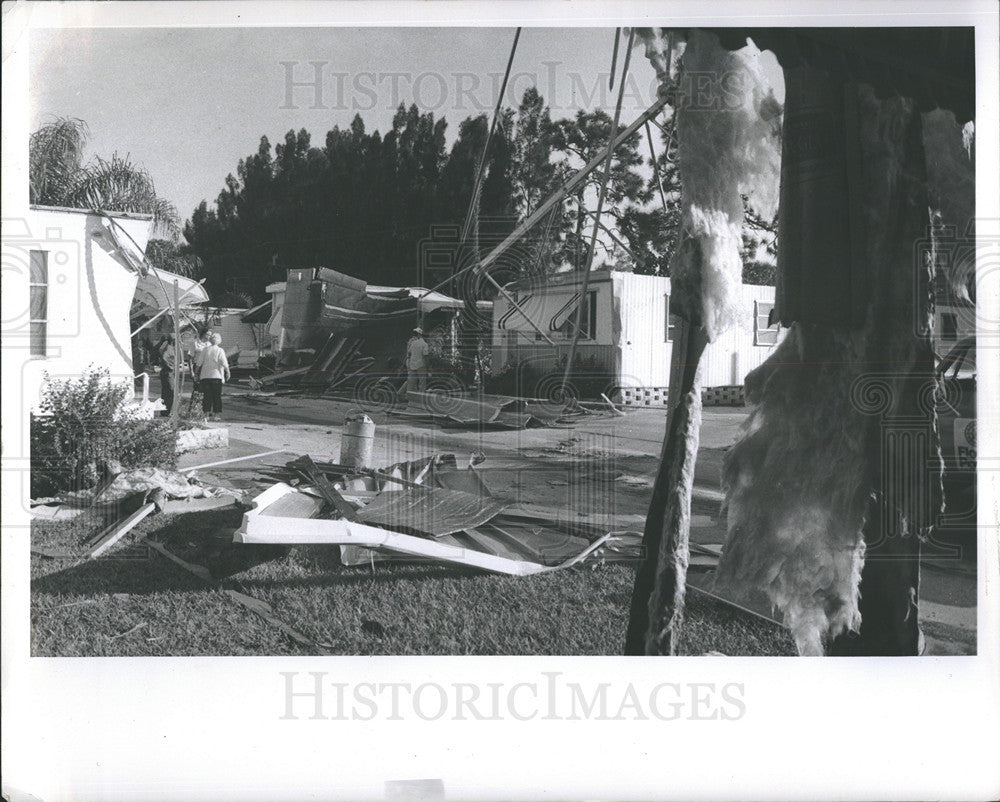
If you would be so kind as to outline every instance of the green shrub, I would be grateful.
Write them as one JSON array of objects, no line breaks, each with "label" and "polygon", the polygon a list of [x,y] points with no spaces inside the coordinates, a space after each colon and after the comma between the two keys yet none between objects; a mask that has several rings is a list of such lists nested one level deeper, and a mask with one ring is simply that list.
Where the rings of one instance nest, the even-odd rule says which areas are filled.
[{"label": "green shrub", "polygon": [[108,369],[91,367],[80,379],[53,380],[46,374],[38,414],[32,414],[30,426],[31,456],[31,493],[34,498],[66,490],[88,489],[97,484],[105,467],[118,462],[123,468],[141,467],[174,467],[176,463],[176,431],[170,420],[149,420],[133,417],[125,403],[132,398],[132,390],[126,382],[112,382]]}]

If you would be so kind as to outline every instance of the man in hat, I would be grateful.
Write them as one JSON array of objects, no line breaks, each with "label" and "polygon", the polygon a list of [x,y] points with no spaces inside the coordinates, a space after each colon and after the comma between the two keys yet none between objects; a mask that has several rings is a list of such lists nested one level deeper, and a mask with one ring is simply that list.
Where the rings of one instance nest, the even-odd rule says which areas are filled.
[{"label": "man in hat", "polygon": [[408,342],[406,352],[406,367],[408,373],[406,387],[407,394],[414,392],[425,392],[427,388],[427,358],[429,347],[423,336],[423,330],[418,325],[413,331],[413,335]]}]

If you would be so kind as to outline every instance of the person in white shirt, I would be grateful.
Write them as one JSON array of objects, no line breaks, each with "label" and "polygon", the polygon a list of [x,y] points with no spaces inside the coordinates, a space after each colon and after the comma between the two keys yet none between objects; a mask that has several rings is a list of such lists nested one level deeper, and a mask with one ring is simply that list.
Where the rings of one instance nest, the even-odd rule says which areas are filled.
[{"label": "person in white shirt", "polygon": [[228,358],[220,345],[222,337],[218,334],[211,334],[211,344],[201,352],[201,365],[199,373],[199,381],[203,395],[203,410],[208,420],[215,420],[217,415],[222,412],[222,384],[229,381],[231,376]]},{"label": "person in white shirt", "polygon": [[406,367],[408,372],[406,386],[407,394],[414,391],[419,392],[425,392],[427,387],[427,356],[429,352],[429,346],[423,338],[423,329],[418,327],[413,330],[413,335],[408,342],[406,352]]},{"label": "person in white shirt", "polygon": [[202,402],[203,398],[200,383],[200,375],[201,361],[204,351],[211,346],[211,338],[214,332],[210,329],[206,328],[194,339],[189,354],[191,371],[193,382],[193,387],[189,407],[189,413],[196,401],[197,396],[202,395]]},{"label": "person in white shirt", "polygon": [[191,364],[193,378],[197,384],[200,378],[201,359],[206,349],[211,346],[213,332],[210,328],[206,328],[201,333],[194,341],[190,352]]}]

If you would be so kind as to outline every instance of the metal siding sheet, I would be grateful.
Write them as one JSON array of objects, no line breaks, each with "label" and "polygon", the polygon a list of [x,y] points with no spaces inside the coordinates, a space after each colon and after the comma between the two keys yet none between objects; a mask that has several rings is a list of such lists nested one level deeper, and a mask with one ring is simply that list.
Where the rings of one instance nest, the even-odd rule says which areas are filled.
[{"label": "metal siding sheet", "polygon": [[615,286],[621,320],[621,340],[622,356],[620,374],[620,381],[623,386],[644,387],[666,387],[669,380],[671,345],[665,341],[666,297],[670,292],[670,278],[621,273],[615,275]]},{"label": "metal siding sheet", "polygon": [[436,537],[457,533],[467,528],[481,526],[497,516],[501,511],[510,506],[509,502],[460,491],[426,487],[394,493],[382,493],[358,512],[359,518],[366,523],[379,525],[406,532],[416,532]]},{"label": "metal siding sheet", "polygon": [[746,374],[763,363],[775,346],[757,346],[753,345],[754,300],[774,303],[775,291],[774,286],[756,285],[741,285],[739,292],[743,311],[738,325],[725,332],[718,340],[707,347],[702,362],[702,387],[712,387],[743,384]]}]

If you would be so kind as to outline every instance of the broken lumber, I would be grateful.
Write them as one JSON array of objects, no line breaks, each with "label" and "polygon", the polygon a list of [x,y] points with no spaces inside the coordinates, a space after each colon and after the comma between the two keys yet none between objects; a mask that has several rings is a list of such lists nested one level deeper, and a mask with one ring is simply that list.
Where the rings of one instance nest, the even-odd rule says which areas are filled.
[{"label": "broken lumber", "polygon": [[142,542],[176,564],[198,577],[209,583],[214,583],[215,579],[207,568],[187,562],[172,552],[168,550],[159,542],[147,538],[143,538]]},{"label": "broken lumber", "polygon": [[99,556],[122,538],[142,520],[155,510],[156,505],[152,503],[146,503],[135,512],[124,519],[117,522],[107,529],[99,541],[82,556],[87,559],[93,559]]},{"label": "broken lumber", "polygon": [[304,473],[313,483],[324,499],[342,515],[346,520],[357,521],[358,517],[354,508],[350,503],[346,501],[327,479],[308,455],[305,455],[290,463],[289,466]]},{"label": "broken lumber", "polygon": [[299,377],[312,371],[312,365],[303,367],[277,373],[263,377],[257,380],[261,386],[275,383],[287,378]]},{"label": "broken lumber", "polygon": [[270,451],[208,463],[184,469],[180,472],[189,473],[199,470],[249,460],[281,453],[289,453],[284,449],[277,449]]},{"label": "broken lumber", "polygon": [[[330,652],[334,647],[329,644],[317,642],[284,622],[275,615],[271,606],[264,601],[230,588],[218,588],[227,596],[280,630],[299,644],[325,652]],[[185,570],[200,578],[210,585],[219,586],[218,582],[207,569],[202,566],[190,563],[171,552],[158,542],[145,538],[143,542]]]}]

